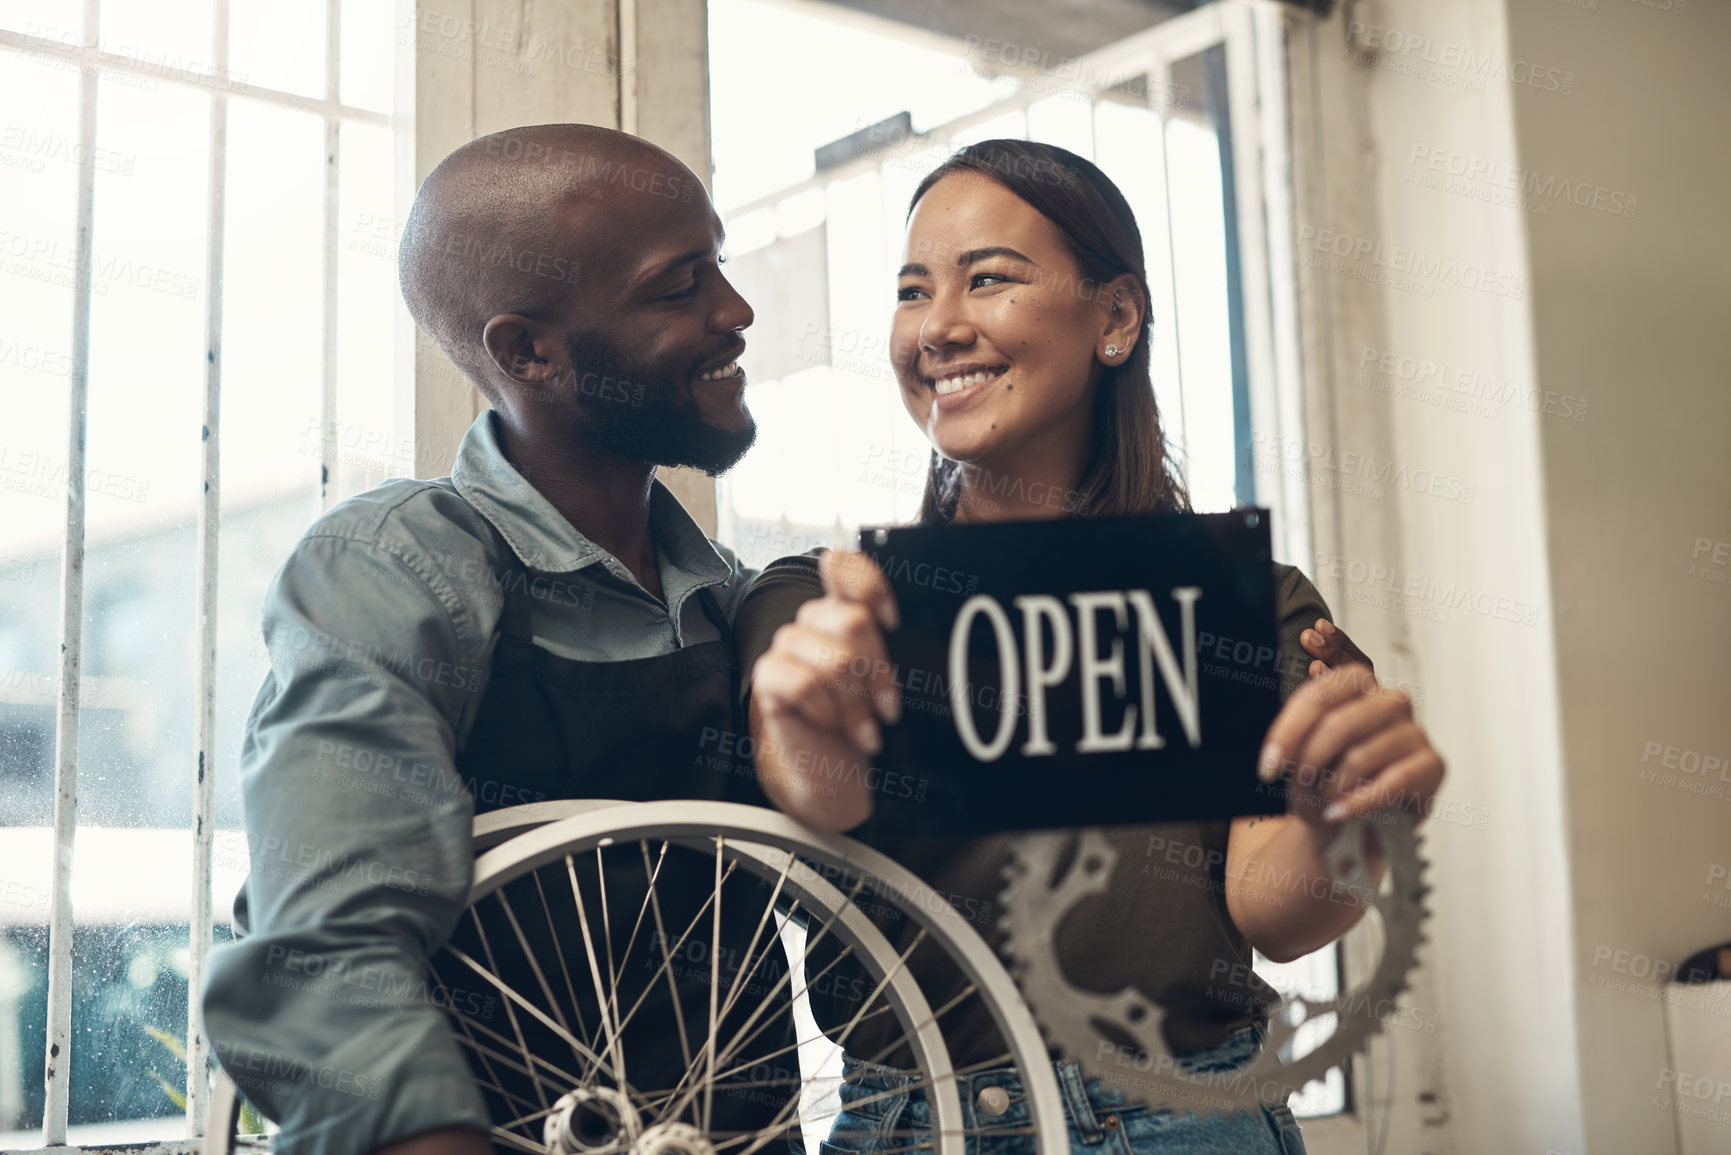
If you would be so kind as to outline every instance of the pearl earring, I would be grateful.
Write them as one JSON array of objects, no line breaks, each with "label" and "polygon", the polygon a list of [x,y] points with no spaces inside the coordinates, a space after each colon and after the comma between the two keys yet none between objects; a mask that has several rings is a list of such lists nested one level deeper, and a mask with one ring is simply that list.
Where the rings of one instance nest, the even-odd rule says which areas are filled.
[{"label": "pearl earring", "polygon": [[1104,351],[1106,357],[1114,357],[1119,353],[1119,348],[1115,345],[1108,345]]}]

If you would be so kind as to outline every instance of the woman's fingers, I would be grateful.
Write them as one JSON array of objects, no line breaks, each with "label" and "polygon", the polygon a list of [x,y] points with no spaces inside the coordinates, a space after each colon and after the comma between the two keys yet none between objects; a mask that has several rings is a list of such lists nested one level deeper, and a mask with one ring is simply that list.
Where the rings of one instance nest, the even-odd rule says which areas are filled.
[{"label": "woman's fingers", "polygon": [[1365,694],[1339,702],[1319,719],[1291,757],[1302,767],[1336,768],[1349,749],[1367,741],[1412,717],[1411,705],[1405,695],[1397,692]]},{"label": "woman's fingers", "polygon": [[1413,803],[1422,811],[1441,784],[1445,767],[1422,727],[1413,719],[1410,699],[1403,692],[1381,688],[1367,666],[1353,663],[1324,671],[1290,697],[1269,732],[1259,773],[1270,781],[1284,770],[1289,773],[1289,809],[1311,821],[1334,823]]},{"label": "woman's fingers", "polygon": [[867,607],[885,630],[894,630],[899,626],[900,618],[892,590],[886,578],[868,555],[857,551],[829,550],[820,555],[819,568],[826,593]]},{"label": "woman's fingers", "polygon": [[1338,704],[1381,689],[1368,667],[1356,663],[1331,669],[1295,690],[1285,703],[1268,731],[1258,765],[1259,776],[1265,781],[1272,781],[1279,775],[1282,768],[1302,746],[1318,723]]},{"label": "woman's fingers", "polygon": [[796,627],[785,626],[777,633],[777,647],[765,653],[754,666],[752,694],[767,725],[785,729],[796,720],[800,727],[829,737],[825,744],[843,743],[856,756],[874,754],[882,747],[878,726],[862,696],[843,692],[833,677],[795,652],[793,642],[783,648],[782,632]]},{"label": "woman's fingers", "polygon": [[[861,771],[862,755],[850,736],[810,723],[796,711],[767,712],[764,701],[753,695],[755,749],[753,755],[760,785],[779,808],[819,830],[846,830],[865,820],[872,811],[868,782],[870,777]],[[773,680],[778,676],[760,660],[756,670]]]},{"label": "woman's fingers", "polygon": [[1353,663],[1359,663],[1373,669],[1372,661],[1356,646],[1345,632],[1326,619],[1318,618],[1314,627],[1303,631],[1300,636],[1301,647],[1314,659],[1309,668],[1312,676],[1317,676],[1322,669],[1334,668]]},{"label": "woman's fingers", "polygon": [[1441,755],[1425,741],[1421,747],[1379,772],[1371,779],[1325,808],[1321,816],[1327,822],[1340,822],[1369,815],[1401,805],[1409,805],[1423,815],[1443,780],[1445,769]]},{"label": "woman's fingers", "polygon": [[1334,792],[1336,796],[1343,796],[1363,782],[1373,779],[1387,768],[1412,753],[1428,745],[1428,738],[1418,723],[1409,719],[1389,726],[1348,749],[1335,765],[1339,788]]},{"label": "woman's fingers", "polygon": [[789,633],[788,643],[800,642],[802,658],[832,673],[845,692],[861,697],[885,721],[893,724],[900,718],[900,697],[886,645],[877,621],[866,606],[831,596],[803,602],[796,615],[797,632]]},{"label": "woman's fingers", "polygon": [[1329,817],[1336,803],[1360,790],[1376,790],[1387,804],[1400,800],[1396,787],[1382,777],[1388,768],[1414,753],[1428,748],[1428,739],[1417,723],[1407,720],[1373,731],[1338,758],[1324,761],[1301,756],[1288,781],[1289,810],[1319,821],[1335,821]]}]

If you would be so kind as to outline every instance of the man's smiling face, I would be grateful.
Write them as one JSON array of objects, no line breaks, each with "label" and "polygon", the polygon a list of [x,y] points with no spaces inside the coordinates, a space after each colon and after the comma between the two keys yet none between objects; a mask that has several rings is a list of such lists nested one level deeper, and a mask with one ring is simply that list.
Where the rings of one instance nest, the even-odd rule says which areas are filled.
[{"label": "man's smiling face", "polygon": [[[648,464],[693,466],[716,476],[738,462],[755,438],[755,424],[744,401],[745,373],[737,363],[746,346],[741,331],[753,322],[753,311],[720,271],[723,228],[701,187],[687,171],[655,184],[663,193],[608,187],[607,230],[595,230],[592,216],[572,230],[584,234],[581,282],[567,316],[565,380],[582,415],[585,437],[600,447]],[[566,210],[582,213],[585,201],[573,197]]]}]

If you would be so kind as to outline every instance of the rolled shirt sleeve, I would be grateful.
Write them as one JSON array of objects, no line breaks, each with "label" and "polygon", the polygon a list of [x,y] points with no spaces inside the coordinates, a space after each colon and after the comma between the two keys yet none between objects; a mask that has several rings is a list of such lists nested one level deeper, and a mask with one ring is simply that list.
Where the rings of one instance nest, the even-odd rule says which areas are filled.
[{"label": "rolled shirt sleeve", "polygon": [[282,1127],[274,1146],[281,1155],[357,1155],[438,1127],[488,1127],[488,1112],[450,1027],[426,959],[446,941],[467,903],[473,864],[470,836],[473,802],[454,765],[455,736],[485,684],[491,623],[479,623],[426,550],[314,530],[286,562],[267,598],[264,626],[272,666],[252,708],[240,761],[251,868],[237,920],[238,941],[215,950],[203,998],[204,1022],[218,1060],[246,1097]]}]

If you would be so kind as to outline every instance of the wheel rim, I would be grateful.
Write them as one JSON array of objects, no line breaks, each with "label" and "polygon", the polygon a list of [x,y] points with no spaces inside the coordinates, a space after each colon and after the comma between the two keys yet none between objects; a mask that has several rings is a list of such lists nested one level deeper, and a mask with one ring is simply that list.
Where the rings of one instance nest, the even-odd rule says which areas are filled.
[{"label": "wheel rim", "polygon": [[[480,907],[496,902],[526,956],[535,956],[523,926],[533,912],[519,913],[506,896],[506,889],[532,877],[550,929],[557,921],[541,879],[565,874],[579,923],[580,969],[593,986],[594,1031],[573,1027],[554,988],[569,983],[571,1011],[581,1009],[570,959],[561,954],[555,967],[529,964],[534,978],[519,991],[496,975],[498,946],[481,931],[482,953],[448,948],[475,977],[499,987],[507,1029],[493,1030],[456,1013],[460,1041],[469,1048],[479,1079],[494,1075],[494,1090],[507,1095],[498,1067],[509,1064],[536,1086],[536,1098],[517,1094],[516,1115],[495,1128],[495,1138],[516,1149],[550,1150],[525,1134],[553,1115],[552,1091],[611,1084],[639,1108],[643,1135],[684,1135],[671,1127],[678,1122],[712,1143],[716,1155],[751,1155],[790,1127],[813,1082],[803,1075],[770,1127],[750,1134],[710,1130],[716,1094],[736,1094],[752,1082],[730,1082],[732,1061],[781,1010],[755,1022],[777,997],[784,1003],[796,980],[791,969],[730,1037],[731,1016],[751,1004],[744,991],[787,928],[790,908],[812,917],[809,947],[827,935],[866,970],[875,984],[835,1043],[843,1043],[867,1015],[894,1014],[917,1064],[915,1082],[931,1103],[932,1125],[923,1141],[890,1139],[889,1151],[936,1145],[941,1155],[964,1155],[966,1137],[1031,1133],[1037,1150],[1062,1151],[1068,1140],[1058,1085],[1037,1028],[993,951],[947,901],[894,861],[850,838],[811,833],[781,813],[757,807],[705,802],[618,803],[576,800],[490,813],[477,820],[477,842],[506,839],[477,858],[468,914],[481,929]],[[682,993],[672,993],[685,1072],[672,1088],[633,1086],[629,1034],[648,987],[633,1003],[610,968],[617,938],[628,938],[626,954],[651,919],[662,965],[650,982],[675,987],[673,974],[705,911],[674,935],[656,898],[659,876],[672,849],[709,855],[716,896],[740,870],[773,888],[731,979],[721,971],[723,901],[708,902],[708,1019],[688,1025],[678,1011]],[[1009,1132],[1000,1127],[966,1128],[954,1072],[937,1023],[959,1000],[933,1009],[904,966],[909,953],[927,939],[944,951],[969,979],[968,995],[983,997],[1011,1050],[1002,1058],[1019,1069],[1028,1100],[1030,1125]],[[608,865],[636,842],[647,883],[639,910],[590,910],[576,863],[592,857],[605,896]],[[873,897],[890,899],[919,929],[914,941],[900,953],[852,901],[868,879]],[[557,1036],[569,1056],[570,1071],[527,1046],[527,1035]],[[858,880],[846,894],[801,859]],[[687,1145],[681,1137],[656,1146],[662,1151]],[[617,1148],[643,1150],[634,1139]]]}]

